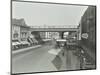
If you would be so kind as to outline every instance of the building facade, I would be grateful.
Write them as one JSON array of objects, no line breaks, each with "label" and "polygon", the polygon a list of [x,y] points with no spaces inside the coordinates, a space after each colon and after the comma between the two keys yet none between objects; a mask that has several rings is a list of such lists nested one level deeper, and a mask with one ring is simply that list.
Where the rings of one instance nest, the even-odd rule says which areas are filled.
[{"label": "building facade", "polygon": [[96,7],[90,6],[92,7],[88,7],[88,8],[84,14],[81,20],[81,24],[82,30],[81,29],[82,34],[86,34],[89,36],[87,38],[83,38],[82,36],[82,39],[81,44],[90,49],[90,50],[95,52],[96,46],[95,47],[96,43],[96,29],[95,31],[96,27]]},{"label": "building facade", "polygon": [[23,41],[27,40],[27,39],[29,36],[29,27],[27,26],[20,26],[20,40]]},{"label": "building facade", "polygon": [[[96,7],[94,6],[89,6],[82,17],[81,22],[81,29],[82,27],[81,32],[81,37],[82,37],[80,41],[79,45],[81,45],[81,46],[85,51],[86,49],[86,51],[91,58],[91,60],[93,63],[94,66],[96,63]],[[95,65],[94,68],[96,68]]]},{"label": "building facade", "polygon": [[20,26],[18,25],[12,25],[12,40],[19,40],[20,38]]},{"label": "building facade", "polygon": [[30,29],[25,23],[24,19],[12,19],[12,40],[16,40],[23,41],[27,39],[29,35],[30,31],[29,32]]}]

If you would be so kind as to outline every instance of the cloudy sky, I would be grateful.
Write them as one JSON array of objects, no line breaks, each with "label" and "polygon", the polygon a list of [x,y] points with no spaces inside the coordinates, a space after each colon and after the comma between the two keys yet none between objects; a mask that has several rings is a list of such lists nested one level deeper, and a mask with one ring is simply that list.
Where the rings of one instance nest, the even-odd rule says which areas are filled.
[{"label": "cloudy sky", "polygon": [[81,17],[87,8],[87,6],[70,5],[65,5],[53,4],[39,3],[23,2],[14,2],[16,1],[12,2],[12,18],[21,19],[19,18],[24,18],[27,25],[32,26],[39,25],[37,26],[42,25],[78,25],[80,21]]}]

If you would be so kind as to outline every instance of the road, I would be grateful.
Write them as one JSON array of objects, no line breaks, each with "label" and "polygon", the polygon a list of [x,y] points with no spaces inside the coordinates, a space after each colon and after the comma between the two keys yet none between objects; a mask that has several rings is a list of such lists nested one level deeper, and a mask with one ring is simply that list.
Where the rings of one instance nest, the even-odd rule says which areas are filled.
[{"label": "road", "polygon": [[[54,49],[54,46],[49,44],[44,44],[46,45],[42,45],[41,47],[34,49],[32,49],[27,52],[22,53],[15,55],[12,56],[12,72],[15,73],[22,73],[33,72],[37,72],[52,71],[67,70],[74,70],[79,69],[80,66],[78,65],[80,64],[77,58],[78,57],[75,57],[72,53],[72,51],[68,51],[61,49]],[[54,52],[56,51],[60,51],[59,54],[55,54]],[[64,55],[61,54],[64,52]]]}]

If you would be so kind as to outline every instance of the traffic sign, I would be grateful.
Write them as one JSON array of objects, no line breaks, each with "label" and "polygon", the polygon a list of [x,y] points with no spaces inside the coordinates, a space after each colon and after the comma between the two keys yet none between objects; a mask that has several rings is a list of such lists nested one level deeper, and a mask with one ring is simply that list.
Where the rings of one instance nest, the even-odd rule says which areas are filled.
[{"label": "traffic sign", "polygon": [[83,38],[87,39],[88,37],[88,33],[84,33],[80,36]]}]

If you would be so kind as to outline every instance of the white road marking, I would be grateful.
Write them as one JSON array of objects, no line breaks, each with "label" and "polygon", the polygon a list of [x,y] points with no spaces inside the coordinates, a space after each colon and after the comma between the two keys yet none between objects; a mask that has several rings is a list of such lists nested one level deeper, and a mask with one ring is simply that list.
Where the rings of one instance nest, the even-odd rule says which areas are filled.
[{"label": "white road marking", "polygon": [[47,52],[54,55],[58,55],[58,53],[62,50],[60,49],[52,49]]}]

